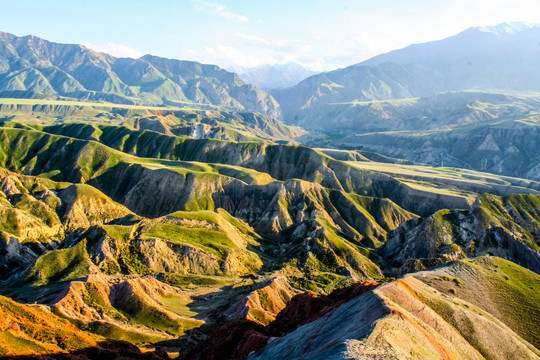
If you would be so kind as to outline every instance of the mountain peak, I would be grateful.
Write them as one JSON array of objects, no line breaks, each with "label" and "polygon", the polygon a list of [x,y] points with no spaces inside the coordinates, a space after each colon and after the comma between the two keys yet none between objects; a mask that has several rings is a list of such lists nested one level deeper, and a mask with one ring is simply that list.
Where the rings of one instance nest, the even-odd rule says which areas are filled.
[{"label": "mountain peak", "polygon": [[540,24],[535,23],[517,22],[506,22],[491,26],[482,26],[472,28],[483,32],[487,32],[492,33],[499,36],[504,35],[513,35],[518,33],[535,27],[540,28]]}]

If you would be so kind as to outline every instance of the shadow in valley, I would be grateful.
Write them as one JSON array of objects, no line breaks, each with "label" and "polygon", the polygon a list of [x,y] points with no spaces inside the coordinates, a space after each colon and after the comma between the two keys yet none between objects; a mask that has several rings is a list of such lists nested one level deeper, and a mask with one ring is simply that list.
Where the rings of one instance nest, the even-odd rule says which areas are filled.
[{"label": "shadow in valley", "polygon": [[271,337],[281,337],[293,331],[302,325],[315,321],[337,307],[378,287],[380,283],[370,282],[356,283],[348,287],[336,290],[326,296],[316,296],[311,293],[307,292],[296,295],[287,303],[286,307],[279,312],[274,321],[265,326],[250,320],[239,318],[230,320],[215,328],[206,338],[190,348],[183,348],[180,354],[179,360],[244,360],[252,353],[263,349]]},{"label": "shadow in valley", "polygon": [[217,329],[223,325],[231,321],[236,306],[241,307],[243,298],[244,298],[253,291],[268,285],[268,280],[256,283],[256,277],[252,275],[247,275],[242,277],[245,285],[234,284],[221,287],[218,291],[192,297],[193,302],[187,305],[190,311],[197,314],[190,317],[194,319],[204,320],[206,322],[202,326],[186,330],[183,335],[175,339],[161,341],[152,345],[169,349],[181,349],[182,353],[192,349],[202,342]]},{"label": "shadow in valley", "polygon": [[84,348],[77,350],[63,353],[59,352],[53,353],[48,353],[44,352],[40,354],[28,355],[18,355],[0,356],[0,360],[61,360],[108,360],[123,359],[146,360],[158,360],[171,359],[165,351],[158,349],[155,351],[143,352],[136,346],[126,342],[108,340],[98,343],[96,346]]}]

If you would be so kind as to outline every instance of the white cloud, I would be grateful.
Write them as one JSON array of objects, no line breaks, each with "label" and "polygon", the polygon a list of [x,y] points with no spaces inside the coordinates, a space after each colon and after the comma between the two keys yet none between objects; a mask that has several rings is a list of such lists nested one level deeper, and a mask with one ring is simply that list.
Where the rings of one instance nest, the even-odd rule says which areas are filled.
[{"label": "white cloud", "polygon": [[228,10],[226,6],[218,3],[215,3],[202,0],[191,0],[191,2],[194,6],[197,11],[205,12],[217,15],[233,21],[240,22],[247,22],[250,20],[246,16],[234,13]]},{"label": "white cloud", "polygon": [[246,40],[251,43],[257,45],[261,45],[277,47],[284,47],[287,45],[281,41],[277,40],[275,41],[271,41],[254,35],[238,32],[237,31],[234,35],[239,38],[245,40]]},{"label": "white cloud", "polygon": [[93,44],[86,42],[82,44],[82,45],[96,51],[106,53],[113,56],[118,57],[140,58],[143,54],[137,50],[131,47],[124,45],[110,42],[104,45]]},{"label": "white cloud", "polygon": [[213,48],[207,49],[208,54],[214,54],[224,62],[234,66],[247,67],[252,67],[257,65],[260,63],[261,59],[257,56],[252,55],[248,53],[241,52],[237,48],[233,46],[217,45],[215,49]]},{"label": "white cloud", "polygon": [[396,48],[398,46],[393,42],[384,37],[379,36],[373,33],[364,32],[351,36],[355,43],[353,47],[357,50],[360,49],[369,56],[373,56],[382,53],[387,52]]},{"label": "white cloud", "polygon": [[270,43],[271,42],[263,38],[248,34],[237,32],[236,31],[235,36],[242,39],[248,40],[252,42],[260,44],[269,45]]}]

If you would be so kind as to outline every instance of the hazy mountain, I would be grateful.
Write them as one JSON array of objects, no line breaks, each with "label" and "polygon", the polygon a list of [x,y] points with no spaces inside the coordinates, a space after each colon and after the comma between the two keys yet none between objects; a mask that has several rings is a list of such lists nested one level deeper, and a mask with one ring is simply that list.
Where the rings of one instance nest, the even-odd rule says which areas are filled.
[{"label": "hazy mountain", "polygon": [[339,146],[344,145],[378,152],[382,154],[437,166],[453,166],[534,179],[539,179],[538,160],[536,147],[540,98],[540,76],[537,70],[540,63],[540,26],[521,23],[506,23],[495,26],[471,28],[456,35],[442,40],[413,45],[378,56],[359,64],[331,72],[312,76],[292,88],[273,92],[281,103],[285,120],[316,132],[303,140],[311,145]]},{"label": "hazy mountain", "polygon": [[498,121],[445,130],[417,131],[378,132],[348,136],[336,141],[335,144],[344,144],[380,152],[387,155],[402,158],[435,166],[442,166],[472,169],[510,176],[522,177],[532,179],[540,179],[540,172],[538,144],[540,140],[540,125],[537,115],[514,120]]},{"label": "hazy mountain", "polygon": [[445,92],[425,97],[374,101],[358,101],[327,104],[319,106],[312,106],[305,110],[306,117],[299,118],[297,125],[310,130],[317,130],[358,134],[362,133],[398,131],[409,131],[451,129],[473,125],[487,124],[504,120],[515,120],[527,118],[537,115],[540,104],[540,93],[501,92],[473,90],[469,91]]},{"label": "hazy mountain", "polygon": [[538,142],[540,129],[539,118],[540,94],[528,93],[506,93],[471,91],[441,93],[421,98],[335,104],[331,106],[312,108],[307,111],[308,118],[301,120],[300,125],[316,131],[303,140],[308,143],[322,144],[321,139],[325,139],[326,146],[356,148],[373,151],[386,155],[436,166],[451,166],[533,179],[540,179]]},{"label": "hazy mountain", "polygon": [[265,90],[272,89],[280,89],[293,86],[310,76],[316,74],[316,72],[307,69],[299,64],[292,62],[284,64],[278,64],[270,65],[266,64],[255,67],[254,68],[244,69],[239,72],[239,75],[245,82],[253,84]]},{"label": "hazy mountain", "polygon": [[273,94],[281,104],[285,120],[291,122],[301,121],[312,107],[322,107],[335,103],[392,99],[429,96],[440,92],[473,89],[495,89],[540,91],[540,74],[537,70],[540,62],[540,25],[528,25],[521,23],[506,23],[491,27],[474,27],[446,39],[411,46],[380,55],[361,63],[337,70],[312,76],[292,88],[274,91]]},{"label": "hazy mountain", "polygon": [[63,44],[54,43],[32,36],[19,37],[6,33],[0,33],[0,89],[5,97],[32,97],[39,94],[58,95],[81,99],[104,100],[123,103],[164,104],[178,104],[184,102],[193,102],[227,107],[236,110],[245,110],[258,111],[276,118],[281,115],[278,103],[268,94],[252,85],[244,83],[236,74],[228,72],[214,65],[207,65],[191,61],[175,60],[146,55],[138,59],[124,58],[116,58],[106,54],[96,52],[81,45]]}]

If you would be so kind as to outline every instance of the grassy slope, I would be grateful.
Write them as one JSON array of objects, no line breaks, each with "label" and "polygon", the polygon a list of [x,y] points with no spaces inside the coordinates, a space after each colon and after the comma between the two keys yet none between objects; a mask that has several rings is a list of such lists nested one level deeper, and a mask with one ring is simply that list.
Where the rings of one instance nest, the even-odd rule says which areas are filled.
[{"label": "grassy slope", "polygon": [[[120,151],[128,149],[144,149],[155,156],[208,156],[213,160],[218,153],[226,158],[241,149],[247,154],[264,149],[266,165],[270,167],[275,163],[287,165],[273,173],[284,179],[299,174],[313,180],[329,183],[328,166],[339,166],[349,172],[365,163],[340,162],[310,149],[299,147],[264,146],[253,143],[230,143],[219,141],[189,141],[190,146],[174,151],[153,147],[155,139],[165,139],[158,147],[170,141],[174,144],[176,138],[151,132],[129,133],[128,142],[117,141],[123,137],[117,129],[111,128],[104,132],[100,127],[83,128],[86,135],[78,129],[69,135],[101,140],[107,132],[111,137],[111,144],[118,144],[119,151],[96,142],[49,134],[33,129],[2,128],[1,133],[4,138],[4,164],[20,171],[33,171],[37,174],[46,170],[47,176],[65,176],[75,167],[80,178],[86,180],[98,177],[118,165],[137,165],[153,171],[165,170],[186,175],[194,174],[213,180],[219,177],[242,179],[241,185],[265,190],[272,178],[267,174],[244,167],[192,161],[183,161],[140,157]],[[378,259],[364,246],[375,247],[380,245],[387,232],[393,229],[403,220],[414,216],[387,200],[353,194],[295,180],[290,180],[282,186],[298,187],[298,193],[281,193],[275,198],[279,215],[292,221],[297,215],[296,210],[301,209],[307,214],[311,213],[322,230],[310,243],[298,243],[296,248],[288,248],[291,259],[298,256],[297,248],[305,253],[309,276],[298,281],[299,286],[319,290],[345,279],[342,268],[349,266],[363,275],[378,278],[382,276],[376,264]],[[156,220],[144,220],[138,227],[138,240],[168,242],[167,246],[189,245],[199,249],[208,256],[215,256],[225,263],[231,251],[240,251],[241,256],[231,260],[235,266],[245,266],[247,274],[259,270],[264,254],[253,255],[253,246],[266,245],[247,224],[219,209],[217,213],[209,211],[193,212],[177,212]],[[77,279],[88,274],[93,265],[90,261],[92,245],[83,240],[74,247],[51,252],[40,258],[27,279],[36,285],[47,286],[61,281]],[[467,179],[462,173],[454,171],[440,171],[421,167],[405,168],[391,164],[377,165],[366,162],[367,166],[379,166],[378,171],[413,181],[420,181],[419,177],[436,179],[437,171],[452,191],[460,192],[453,182],[477,186],[487,184],[504,187],[509,184],[528,185],[524,182],[493,177]],[[128,246],[121,255],[128,274],[146,274],[158,272],[144,256],[147,249],[134,249]],[[110,237],[133,245],[132,226],[106,225],[105,229]],[[520,205],[526,197],[515,196],[509,202],[522,216],[536,218],[537,214]],[[322,165],[316,170],[297,168],[308,161],[312,156]],[[88,185],[78,185],[76,194],[96,191]],[[122,264],[117,264],[117,268],[109,268],[111,274],[123,273]],[[186,274],[167,274],[169,278],[182,281]],[[250,204],[260,206],[264,196],[259,195]],[[214,209],[211,205],[201,203],[197,208]],[[286,271],[299,265],[292,260]],[[238,186],[231,194],[242,194]],[[296,270],[290,272],[291,278],[299,275]],[[56,268],[50,267],[52,263],[63,265]],[[311,246],[316,250],[304,252]],[[66,151],[63,145],[73,150]],[[113,333],[118,329],[108,328]],[[155,316],[149,316],[151,323]]]},{"label": "grassy slope", "polygon": [[[197,179],[207,178],[213,185],[217,176],[222,176],[224,181],[235,179],[250,183],[268,183],[273,178],[280,180],[297,178],[320,183],[326,187],[364,194],[390,198],[406,209],[418,208],[419,213],[424,214],[445,207],[468,207],[473,200],[475,193],[492,192],[496,193],[519,192],[534,192],[539,183],[511,178],[501,178],[479,173],[460,175],[450,173],[438,172],[427,167],[417,167],[412,175],[402,169],[404,165],[370,162],[355,162],[339,161],[315,150],[299,146],[290,146],[188,139],[163,135],[152,131],[132,132],[118,128],[89,132],[91,138],[95,137],[116,149],[91,141],[53,135],[36,130],[16,129],[12,128],[1,128],[0,136],[3,140],[0,156],[0,164],[12,169],[25,171],[73,181],[85,181],[108,174],[114,177],[114,169],[124,171],[132,163],[149,170],[167,169],[184,176],[189,173],[195,175]],[[72,136],[84,137],[88,135],[81,128],[61,127]],[[103,182],[98,186],[110,194],[111,179],[103,177]],[[445,175],[437,179],[434,173]]]},{"label": "grassy slope", "polygon": [[[540,285],[540,280],[538,275],[509,261],[494,257],[481,257],[475,259],[465,260],[437,270],[431,276],[413,275],[418,279],[430,284],[431,286],[444,293],[453,295],[476,306],[499,319],[531,344],[540,350],[540,335],[537,330],[536,324],[540,321],[540,295],[537,290]],[[455,321],[450,314],[441,310],[441,315],[446,316],[446,320],[450,322]],[[465,324],[460,324],[464,332],[463,336],[473,338],[474,334],[466,332]],[[436,301],[432,297],[430,301]]]}]

